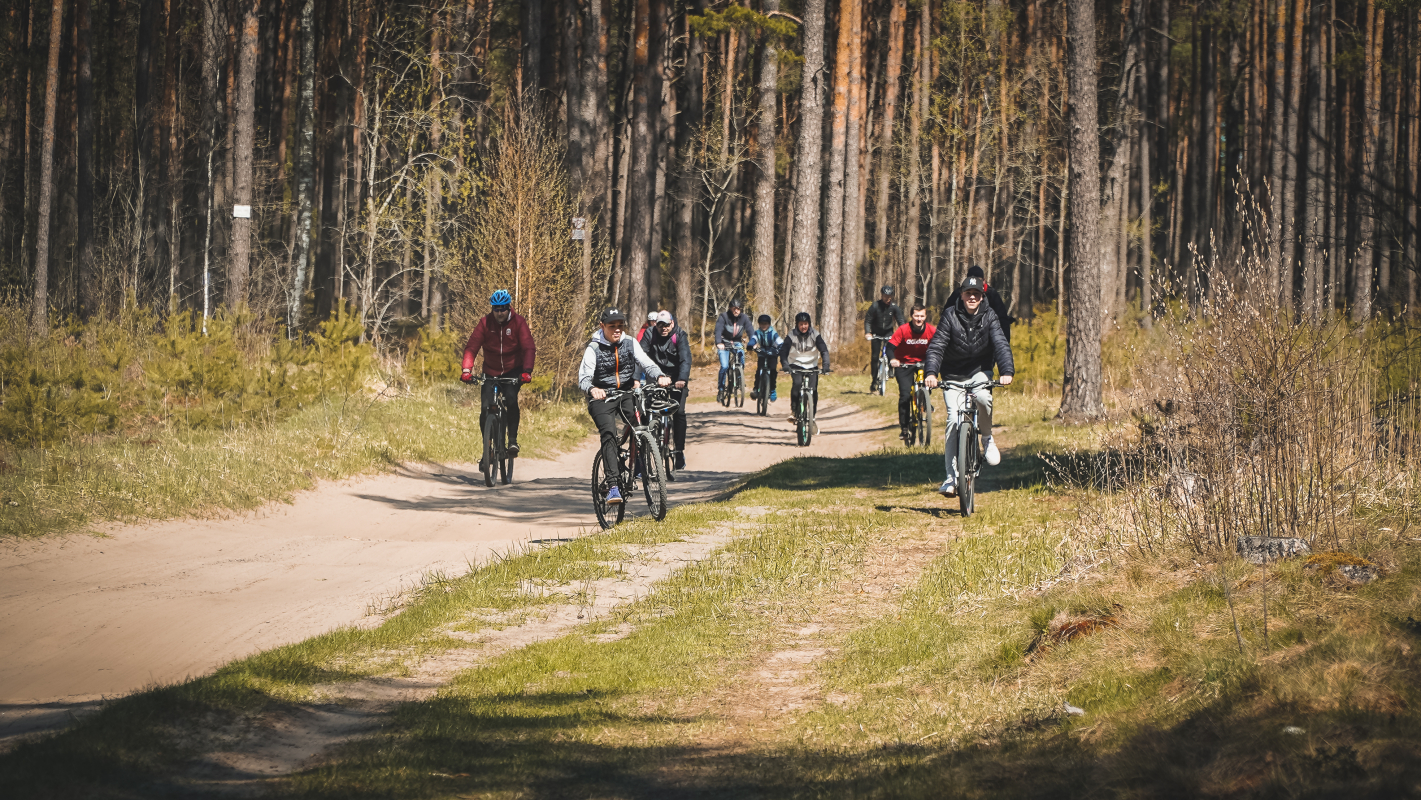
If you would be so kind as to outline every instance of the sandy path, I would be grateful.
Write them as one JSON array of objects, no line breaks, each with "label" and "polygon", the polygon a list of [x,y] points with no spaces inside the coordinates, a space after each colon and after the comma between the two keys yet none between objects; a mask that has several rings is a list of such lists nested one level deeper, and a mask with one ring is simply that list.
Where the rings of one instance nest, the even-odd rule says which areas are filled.
[{"label": "sandy path", "polygon": [[[111,528],[107,538],[71,537],[0,545],[0,739],[63,725],[71,714],[95,707],[101,698],[203,674],[235,658],[367,619],[367,610],[433,571],[456,573],[523,542],[574,536],[597,528],[586,489],[595,442],[591,440],[556,460],[520,459],[513,486],[485,488],[469,465],[415,469],[322,486],[287,504],[224,520],[188,520]],[[706,500],[742,474],[795,455],[846,456],[875,447],[886,425],[877,416],[826,401],[820,405],[821,434],[807,450],[794,447],[782,400],[767,419],[710,404],[692,404],[687,449],[688,469],[667,491],[672,504]],[[645,511],[639,498],[630,507],[632,514]]]}]

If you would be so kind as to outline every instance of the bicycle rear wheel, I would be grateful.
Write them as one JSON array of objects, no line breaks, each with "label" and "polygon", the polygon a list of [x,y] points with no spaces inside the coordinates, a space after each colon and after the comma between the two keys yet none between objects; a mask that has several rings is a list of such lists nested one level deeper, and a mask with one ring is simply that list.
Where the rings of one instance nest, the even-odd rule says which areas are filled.
[{"label": "bicycle rear wheel", "polygon": [[976,435],[975,426],[969,422],[962,422],[959,428],[958,455],[957,453],[958,495],[962,517],[970,517],[975,510],[975,483],[977,456]]},{"label": "bicycle rear wheel", "polygon": [[662,458],[656,442],[649,436],[643,434],[638,436],[642,452],[642,461],[644,466],[643,487],[649,510],[653,519],[660,521],[666,516],[667,508]]},{"label": "bicycle rear wheel", "polygon": [[496,444],[499,440],[498,433],[501,426],[501,420],[498,415],[494,414],[487,419],[484,434],[484,442],[482,464],[485,486],[491,488],[494,484],[494,479],[497,468],[497,455]]},{"label": "bicycle rear wheel", "polygon": [[619,479],[607,474],[604,456],[599,449],[594,459],[591,481],[591,488],[595,513],[600,526],[604,529],[610,529],[622,521],[625,513],[625,497],[622,504],[610,505],[606,504],[606,494]]}]

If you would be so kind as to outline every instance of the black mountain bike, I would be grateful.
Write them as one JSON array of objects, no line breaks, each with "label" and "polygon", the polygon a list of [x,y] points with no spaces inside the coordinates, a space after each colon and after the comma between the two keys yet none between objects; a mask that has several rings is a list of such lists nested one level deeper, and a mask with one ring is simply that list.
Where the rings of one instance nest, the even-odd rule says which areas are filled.
[{"label": "black mountain bike", "polygon": [[[640,481],[652,517],[658,521],[664,519],[667,509],[664,478],[662,471],[663,461],[651,429],[642,412],[640,400],[643,390],[639,388],[630,390],[609,390],[605,401],[616,405],[624,427],[620,434],[618,464],[610,471],[599,446],[592,468],[591,489],[597,519],[603,529],[609,529],[623,520],[627,501]],[[606,500],[607,493],[614,485],[619,487],[624,502],[610,506]],[[620,401],[629,396],[637,398],[630,418],[621,408]]]},{"label": "black mountain bike", "polygon": [[873,336],[871,340],[885,343],[880,346],[878,366],[874,379],[877,389],[877,393],[882,397],[885,393],[887,383],[890,377],[890,369],[887,356],[887,343],[891,337],[887,336]]},{"label": "black mountain bike", "polygon": [[506,396],[500,387],[517,385],[521,382],[519,378],[510,378],[479,375],[473,383],[481,385],[486,382],[493,384],[493,402],[485,421],[483,436],[483,452],[481,466],[486,486],[493,487],[496,472],[502,484],[511,484],[514,467],[514,457],[508,453],[506,446],[508,409]]},{"label": "black mountain bike", "polygon": [[770,395],[773,389],[771,378],[774,373],[773,367],[774,359],[760,358],[758,361],[755,381],[756,405],[756,413],[761,416],[767,416],[770,401]]},{"label": "black mountain bike", "polygon": [[743,407],[745,390],[744,383],[744,372],[745,350],[744,345],[737,341],[728,345],[731,351],[728,367],[723,385],[718,389],[717,401],[727,408],[734,401],[737,408]]},{"label": "black mountain bike", "polygon": [[[957,409],[958,414],[957,469],[957,490],[962,517],[970,516],[975,510],[975,482],[980,472],[982,455],[980,445],[976,403],[972,397],[972,391],[984,385],[967,381],[941,381],[940,386],[944,388],[955,388],[963,390],[963,405]],[[985,385],[989,390],[1002,386],[997,381],[991,381]],[[946,392],[944,391],[946,409]]]},{"label": "black mountain bike", "polygon": [[932,418],[931,392],[924,383],[924,371],[920,364],[915,374],[910,403],[910,411],[909,422],[911,435],[907,443],[911,446],[914,442],[925,447],[930,446],[931,436]]},{"label": "black mountain bike", "polygon": [[817,396],[817,382],[822,370],[815,368],[807,368],[790,365],[787,370],[792,374],[797,373],[805,376],[799,398],[794,410],[797,442],[799,446],[809,446],[816,428],[815,415],[815,400]]},{"label": "black mountain bike", "polygon": [[653,440],[657,442],[662,460],[664,477],[667,482],[675,482],[675,473],[674,416],[680,409],[679,398],[684,389],[649,387],[643,392],[644,418],[649,420]]}]

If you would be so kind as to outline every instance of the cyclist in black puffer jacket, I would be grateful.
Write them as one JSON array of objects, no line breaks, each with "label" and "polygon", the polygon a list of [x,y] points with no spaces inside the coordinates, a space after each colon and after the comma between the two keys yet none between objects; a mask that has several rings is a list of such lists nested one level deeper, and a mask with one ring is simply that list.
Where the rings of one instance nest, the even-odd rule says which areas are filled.
[{"label": "cyclist in black puffer jacket", "polygon": [[967,390],[953,386],[946,389],[947,424],[945,429],[947,477],[940,490],[945,496],[956,494],[955,457],[959,427],[956,415],[964,402],[964,394],[969,390],[977,407],[979,428],[982,435],[985,461],[992,466],[1000,463],[1000,453],[992,437],[992,394],[989,386],[994,365],[999,369],[1003,385],[1011,383],[1014,372],[1012,353],[996,314],[985,303],[984,283],[980,277],[970,276],[959,285],[957,303],[945,309],[935,333],[928,345],[924,368],[926,386],[937,388],[939,373],[946,379],[967,384]]}]

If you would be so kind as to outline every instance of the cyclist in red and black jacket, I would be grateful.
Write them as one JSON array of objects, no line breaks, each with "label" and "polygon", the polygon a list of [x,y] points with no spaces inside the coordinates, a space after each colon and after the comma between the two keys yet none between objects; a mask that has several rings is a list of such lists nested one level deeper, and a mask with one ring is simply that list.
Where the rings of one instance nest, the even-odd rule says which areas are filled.
[{"label": "cyclist in red and black jacket", "polygon": [[910,429],[911,401],[913,385],[917,370],[921,369],[926,359],[928,345],[936,331],[936,326],[927,322],[927,310],[922,304],[915,304],[911,309],[909,321],[898,328],[888,340],[885,354],[889,361],[889,365],[894,369],[899,391],[900,436],[906,443],[911,444],[913,436]]},{"label": "cyclist in red and black jacket", "polygon": [[[519,449],[517,442],[520,418],[518,395],[521,385],[530,382],[535,362],[535,343],[525,318],[511,311],[512,297],[504,290],[497,290],[490,298],[491,312],[481,319],[468,340],[463,357],[461,380],[467,383],[474,381],[473,369],[478,352],[482,349],[484,353],[482,372],[487,376],[520,378],[521,384],[502,387],[502,391],[508,396],[508,454],[517,457]],[[493,384],[485,382],[482,387],[481,398],[480,431],[484,429],[486,416],[493,402]]]}]

